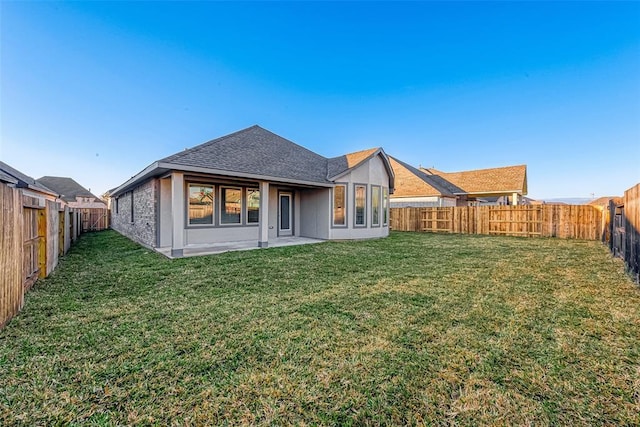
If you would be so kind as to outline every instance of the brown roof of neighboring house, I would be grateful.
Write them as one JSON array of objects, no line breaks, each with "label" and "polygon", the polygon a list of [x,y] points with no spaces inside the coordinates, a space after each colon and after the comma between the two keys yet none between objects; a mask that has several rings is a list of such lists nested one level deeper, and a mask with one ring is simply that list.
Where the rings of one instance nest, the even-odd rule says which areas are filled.
[{"label": "brown roof of neighboring house", "polygon": [[453,197],[453,191],[460,190],[453,188],[437,176],[430,175],[411,166],[391,156],[388,156],[395,175],[395,188],[394,197],[447,196]]},{"label": "brown roof of neighboring house", "polygon": [[455,172],[445,172],[439,171],[433,168],[420,168],[426,173],[441,177],[462,189],[464,193],[487,193],[518,192],[522,194],[527,194],[526,165],[512,166]]},{"label": "brown roof of neighboring house", "polygon": [[615,205],[621,205],[623,202],[623,198],[618,196],[603,196],[585,203],[586,205],[599,206],[608,206],[609,202],[609,200],[613,200]]}]

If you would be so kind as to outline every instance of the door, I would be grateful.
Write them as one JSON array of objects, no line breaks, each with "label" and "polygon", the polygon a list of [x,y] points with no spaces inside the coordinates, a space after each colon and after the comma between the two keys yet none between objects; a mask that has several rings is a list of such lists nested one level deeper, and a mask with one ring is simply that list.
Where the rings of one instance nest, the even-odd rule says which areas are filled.
[{"label": "door", "polygon": [[279,200],[278,223],[278,236],[292,236],[293,222],[293,218],[292,193],[279,193]]}]

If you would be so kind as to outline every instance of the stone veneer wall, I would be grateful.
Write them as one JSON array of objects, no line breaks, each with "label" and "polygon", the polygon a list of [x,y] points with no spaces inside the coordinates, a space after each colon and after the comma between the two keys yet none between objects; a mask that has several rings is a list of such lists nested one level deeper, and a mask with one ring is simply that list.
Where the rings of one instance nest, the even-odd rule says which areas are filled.
[{"label": "stone veneer wall", "polygon": [[[157,247],[156,219],[158,214],[158,180],[152,179],[135,188],[131,191],[127,192],[112,200],[111,213],[111,227],[118,232],[131,239],[148,247]],[[133,222],[131,218],[132,198],[133,196]]]}]

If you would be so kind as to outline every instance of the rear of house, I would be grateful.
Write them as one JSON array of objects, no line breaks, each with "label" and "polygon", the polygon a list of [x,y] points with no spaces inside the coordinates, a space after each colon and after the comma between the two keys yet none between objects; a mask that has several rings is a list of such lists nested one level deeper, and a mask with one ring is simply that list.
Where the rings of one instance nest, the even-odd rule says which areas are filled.
[{"label": "rear of house", "polygon": [[388,235],[389,194],[393,191],[394,175],[387,156],[380,147],[330,159],[319,155],[258,126],[253,127],[216,139],[157,161],[111,192],[111,228],[140,243],[178,257],[183,256],[185,248],[229,242],[253,242],[256,246],[265,247],[279,238],[302,237],[317,239],[353,239],[383,237]]}]

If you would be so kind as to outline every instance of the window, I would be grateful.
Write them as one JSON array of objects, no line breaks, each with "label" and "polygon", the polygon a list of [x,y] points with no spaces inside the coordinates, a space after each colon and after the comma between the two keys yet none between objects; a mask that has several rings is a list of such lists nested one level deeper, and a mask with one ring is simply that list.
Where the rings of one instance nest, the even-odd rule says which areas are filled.
[{"label": "window", "polygon": [[361,185],[355,184],[355,226],[366,226],[366,185]]},{"label": "window", "polygon": [[242,192],[241,188],[233,188],[223,187],[221,190],[221,208],[220,224],[241,224],[242,200]]},{"label": "window", "polygon": [[372,218],[371,222],[372,226],[380,226],[380,186],[371,186],[371,200]]},{"label": "window", "polygon": [[259,221],[260,192],[258,189],[247,188],[246,192],[247,216],[247,223],[258,223]]},{"label": "window", "polygon": [[130,218],[130,222],[133,223],[134,221],[134,193],[135,192],[131,191],[131,201]]},{"label": "window", "polygon": [[346,226],[346,185],[336,185],[333,190],[333,226]]},{"label": "window", "polygon": [[116,198],[115,201],[115,211],[117,215],[119,212],[119,198]]},{"label": "window", "polygon": [[213,225],[213,207],[214,195],[213,186],[198,184],[189,184],[189,190],[188,195],[189,199],[188,212],[188,221],[189,225]]},{"label": "window", "polygon": [[387,187],[383,188],[383,226],[387,226],[388,224],[388,207],[389,191]]}]

